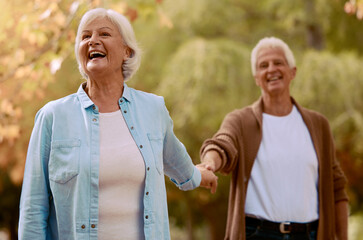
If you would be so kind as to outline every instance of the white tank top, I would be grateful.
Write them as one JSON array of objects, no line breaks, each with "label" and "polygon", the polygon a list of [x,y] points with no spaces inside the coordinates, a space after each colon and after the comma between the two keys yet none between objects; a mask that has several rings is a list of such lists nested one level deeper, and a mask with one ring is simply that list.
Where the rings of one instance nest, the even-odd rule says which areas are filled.
[{"label": "white tank top", "polygon": [[262,141],[260,145],[258,153],[253,166],[248,186],[245,207],[245,213],[257,216],[259,218],[277,222],[287,221],[296,222],[309,222],[318,219],[318,192],[317,188],[318,180],[318,161],[309,132],[299,112],[294,105],[292,112],[289,115],[281,117],[274,116],[263,113],[263,122]]},{"label": "white tank top", "polygon": [[99,212],[98,239],[103,240],[144,240],[143,205],[143,199],[145,172],[145,165],[141,154],[132,136],[120,111],[109,113],[100,113],[100,153],[99,176]]}]

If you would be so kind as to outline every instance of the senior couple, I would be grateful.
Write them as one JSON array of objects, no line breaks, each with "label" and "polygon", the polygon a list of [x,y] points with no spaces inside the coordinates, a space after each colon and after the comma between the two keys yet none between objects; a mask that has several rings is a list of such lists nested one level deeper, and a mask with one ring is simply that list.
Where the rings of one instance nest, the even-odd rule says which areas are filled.
[{"label": "senior couple", "polygon": [[161,240],[170,238],[164,174],[182,190],[191,190],[200,186],[216,191],[217,179],[213,172],[231,174],[228,214],[225,240],[260,239],[296,239],[342,240],[347,239],[348,204],[345,189],[346,179],[336,159],[333,138],[327,119],[320,114],[302,107],[290,95],[289,87],[297,72],[293,54],[288,46],[281,40],[273,37],[261,39],[251,53],[252,73],[257,85],[261,90],[261,97],[253,104],[228,114],[216,134],[204,142],[201,149],[201,163],[195,166],[182,143],[178,140],[173,131],[173,124],[162,97],[136,90],[127,86],[125,82],[131,78],[140,65],[140,53],[131,24],[124,16],[114,11],[99,8],[88,11],[82,18],[78,30],[75,45],[75,53],[80,72],[86,81],[81,85],[76,93],[48,103],[37,113],[27,155],[20,206],[19,239],[62,239],[66,240],[97,239]]}]

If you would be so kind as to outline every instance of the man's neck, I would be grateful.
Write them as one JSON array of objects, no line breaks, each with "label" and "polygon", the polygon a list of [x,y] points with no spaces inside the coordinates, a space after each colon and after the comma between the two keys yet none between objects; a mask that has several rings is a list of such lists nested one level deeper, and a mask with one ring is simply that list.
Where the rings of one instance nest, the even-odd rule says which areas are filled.
[{"label": "man's neck", "polygon": [[272,97],[265,95],[262,96],[263,100],[263,112],[271,115],[280,116],[285,116],[289,114],[292,110],[293,106],[290,96],[284,96]]}]

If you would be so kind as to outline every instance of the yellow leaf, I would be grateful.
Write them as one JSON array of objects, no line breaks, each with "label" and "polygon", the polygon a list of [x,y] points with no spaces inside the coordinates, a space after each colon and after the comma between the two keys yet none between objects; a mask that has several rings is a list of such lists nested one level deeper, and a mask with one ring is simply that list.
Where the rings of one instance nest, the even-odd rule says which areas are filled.
[{"label": "yellow leaf", "polygon": [[10,178],[13,183],[17,185],[21,185],[23,178],[24,168],[24,164],[17,163],[11,170],[10,173]]},{"label": "yellow leaf", "polygon": [[9,115],[12,115],[12,113],[14,109],[12,103],[7,99],[3,99],[1,103],[0,108],[1,112]]},{"label": "yellow leaf", "polygon": [[166,27],[170,29],[173,28],[173,24],[171,20],[164,12],[161,8],[158,8],[159,20],[161,28],[162,27]]}]

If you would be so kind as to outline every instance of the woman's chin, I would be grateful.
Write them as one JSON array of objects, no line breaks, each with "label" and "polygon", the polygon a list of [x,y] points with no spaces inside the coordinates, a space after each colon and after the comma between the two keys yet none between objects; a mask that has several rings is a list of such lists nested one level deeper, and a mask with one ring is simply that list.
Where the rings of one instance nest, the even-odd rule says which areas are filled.
[{"label": "woman's chin", "polygon": [[101,63],[89,62],[86,67],[86,71],[90,73],[90,74],[95,73],[95,74],[105,71],[107,67],[106,65]]}]

